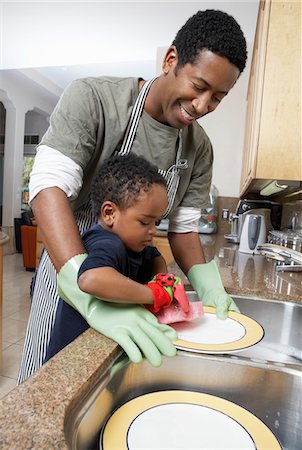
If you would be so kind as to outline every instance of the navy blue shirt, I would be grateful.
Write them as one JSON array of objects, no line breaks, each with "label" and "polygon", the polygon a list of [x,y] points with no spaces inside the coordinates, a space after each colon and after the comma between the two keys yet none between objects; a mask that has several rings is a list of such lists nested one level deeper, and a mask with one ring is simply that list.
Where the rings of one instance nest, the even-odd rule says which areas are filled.
[{"label": "navy blue shirt", "polygon": [[83,234],[82,239],[88,256],[79,269],[78,277],[87,270],[99,267],[111,267],[131,279],[141,283],[147,283],[153,277],[152,266],[152,259],[160,255],[159,251],[154,247],[149,246],[139,253],[128,250],[120,238],[112,232],[105,229],[100,224],[95,224]]},{"label": "navy blue shirt", "polygon": [[[83,234],[82,239],[87,252],[88,256],[81,266],[79,270],[78,276],[88,269],[99,267],[112,267],[124,275],[140,283],[147,283],[153,277],[152,268],[152,259],[160,254],[158,250],[154,247],[149,246],[139,253],[129,251],[118,236],[109,231],[105,230],[101,225],[95,224]],[[55,321],[44,362],[48,360],[66,346],[82,333],[89,328],[89,325],[81,315],[64,301],[60,298],[56,314]]]}]

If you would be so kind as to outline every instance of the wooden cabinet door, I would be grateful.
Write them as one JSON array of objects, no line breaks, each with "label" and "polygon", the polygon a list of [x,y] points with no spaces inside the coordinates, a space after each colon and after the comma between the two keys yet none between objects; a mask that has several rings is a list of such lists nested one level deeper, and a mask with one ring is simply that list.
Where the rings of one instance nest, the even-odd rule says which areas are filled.
[{"label": "wooden cabinet door", "polygon": [[263,93],[256,173],[258,180],[263,178],[285,180],[302,180],[301,135],[301,2],[272,0],[271,6]]},{"label": "wooden cabinet door", "polygon": [[167,237],[157,236],[156,235],[153,239],[153,243],[156,248],[157,246],[157,248],[162,255],[168,266],[172,261],[173,263],[174,258],[171,250],[169,242]]},{"label": "wooden cabinet door", "polygon": [[256,175],[257,156],[261,114],[261,109],[263,93],[266,56],[267,44],[267,40],[270,12],[270,1],[260,1],[258,15],[253,52],[247,99],[247,109],[245,131],[245,136],[243,162],[241,181],[241,190],[245,190]]},{"label": "wooden cabinet door", "polygon": [[265,180],[302,180],[301,129],[301,2],[273,0],[260,1],[248,91],[244,149],[241,182],[241,196],[251,189],[253,185],[257,186],[257,180],[265,184]]}]

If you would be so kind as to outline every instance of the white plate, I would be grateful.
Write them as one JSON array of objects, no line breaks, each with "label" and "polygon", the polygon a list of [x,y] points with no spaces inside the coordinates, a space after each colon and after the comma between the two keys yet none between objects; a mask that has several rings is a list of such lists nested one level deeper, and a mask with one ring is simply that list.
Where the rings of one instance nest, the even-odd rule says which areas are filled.
[{"label": "white plate", "polygon": [[278,440],[264,423],[247,410],[229,401],[212,395],[189,391],[181,391],[173,390],[146,394],[129,401],[114,412],[107,422],[100,440],[100,448],[104,450],[164,450],[187,449],[210,450],[223,450],[227,449],[238,450],[282,450]]},{"label": "white plate", "polygon": [[217,319],[215,313],[215,309],[211,307],[204,307],[204,316],[192,321],[175,323],[171,325],[178,332],[178,340],[174,343],[178,349],[193,351],[201,353],[230,353],[246,349],[256,344],[261,341],[264,335],[264,331],[261,325],[253,319],[245,315],[230,311],[226,320]]}]

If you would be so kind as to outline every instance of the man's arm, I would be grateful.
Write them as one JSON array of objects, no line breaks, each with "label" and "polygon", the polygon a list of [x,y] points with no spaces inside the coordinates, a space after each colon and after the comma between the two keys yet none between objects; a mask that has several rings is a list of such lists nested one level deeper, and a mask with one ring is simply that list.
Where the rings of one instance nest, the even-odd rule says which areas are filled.
[{"label": "man's arm", "polygon": [[85,253],[85,251],[73,213],[71,209],[66,194],[60,188],[52,187],[40,191],[32,201],[31,206],[39,228],[41,233],[42,239],[46,249],[54,265],[57,273],[67,261],[75,255]]},{"label": "man's arm", "polygon": [[199,234],[195,232],[181,233],[177,233],[169,232],[168,237],[169,241],[174,258],[176,262],[180,268],[186,275],[191,267],[196,264],[200,264],[205,263],[205,258],[202,246],[201,245]]},{"label": "man's arm", "polygon": [[172,328],[158,323],[155,317],[146,309],[138,305],[128,305],[121,309],[121,305],[111,304],[100,300],[80,291],[77,285],[77,277],[78,269],[86,257],[85,251],[75,220],[65,193],[60,188],[48,188],[39,192],[31,203],[32,208],[41,231],[43,242],[59,275],[58,286],[59,294],[64,300],[81,314],[91,327],[120,344],[133,362],[140,362],[143,354],[156,368],[162,361],[162,354],[173,357],[177,352],[172,342],[176,338],[176,333]]},{"label": "man's arm", "polygon": [[202,302],[204,306],[211,306],[216,308],[216,314],[219,319],[226,319],[228,316],[228,310],[239,312],[239,310],[232,298],[227,293],[224,288],[216,262],[213,260],[206,264],[203,251],[198,233],[191,232],[182,234],[178,233],[169,233],[169,240],[175,260],[184,273],[186,274],[192,287],[196,292],[199,298]]}]

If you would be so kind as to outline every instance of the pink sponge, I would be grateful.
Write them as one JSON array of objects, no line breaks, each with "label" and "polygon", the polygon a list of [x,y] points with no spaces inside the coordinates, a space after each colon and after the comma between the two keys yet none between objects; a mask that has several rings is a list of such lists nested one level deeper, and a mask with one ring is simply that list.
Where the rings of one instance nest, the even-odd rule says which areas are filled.
[{"label": "pink sponge", "polygon": [[169,324],[177,322],[188,321],[201,317],[204,313],[202,303],[199,301],[189,303],[189,311],[186,313],[181,309],[177,301],[173,300],[169,307],[162,308],[156,315],[159,322],[165,324]]}]

